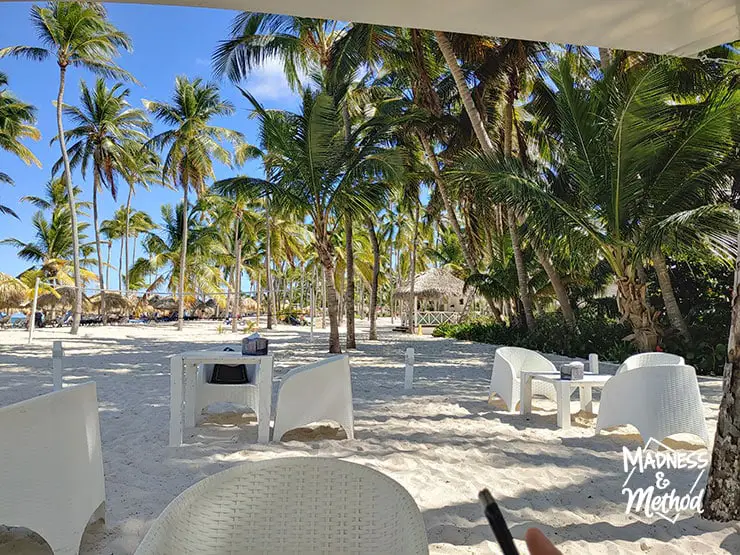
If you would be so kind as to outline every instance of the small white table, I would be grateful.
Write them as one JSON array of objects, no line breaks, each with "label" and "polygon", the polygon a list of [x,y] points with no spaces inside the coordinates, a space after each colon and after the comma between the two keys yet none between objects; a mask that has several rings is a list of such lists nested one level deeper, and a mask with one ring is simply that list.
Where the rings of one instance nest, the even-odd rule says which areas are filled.
[{"label": "small white table", "polygon": [[579,391],[581,410],[593,412],[592,387],[602,387],[612,376],[608,375],[585,373],[582,380],[562,380],[559,373],[545,373],[530,371],[520,371],[520,414],[527,414],[532,412],[532,380],[537,379],[554,385],[556,391],[557,413],[557,424],[559,428],[566,429],[570,427],[570,396],[573,389],[577,387]]},{"label": "small white table", "polygon": [[269,442],[269,431],[272,397],[273,355],[257,356],[244,355],[235,351],[205,351],[193,351],[177,354],[170,357],[170,373],[171,393],[169,445],[175,447],[182,445],[184,427],[195,427],[195,417],[197,369],[200,364],[224,364],[231,365],[244,364],[257,366],[256,381],[259,408],[257,412],[258,428],[258,443],[265,443]]}]

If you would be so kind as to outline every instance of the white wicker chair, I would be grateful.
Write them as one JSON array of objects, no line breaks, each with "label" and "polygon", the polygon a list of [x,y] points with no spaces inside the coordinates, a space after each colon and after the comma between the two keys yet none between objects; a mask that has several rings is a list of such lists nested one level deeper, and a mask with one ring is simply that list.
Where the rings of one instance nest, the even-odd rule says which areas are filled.
[{"label": "white wicker chair", "polygon": [[606,428],[629,424],[636,426],[645,444],[651,438],[660,441],[673,434],[688,433],[698,436],[708,445],[709,441],[703,410],[703,404],[695,370],[692,366],[680,365],[659,365],[633,369],[614,376],[604,385],[601,395],[596,430],[596,434]]},{"label": "white wicker chair", "polygon": [[684,365],[685,361],[682,357],[673,354],[661,352],[649,352],[645,353],[641,353],[628,357],[617,369],[616,374],[618,374],[638,368],[650,366],[671,365]]},{"label": "white wicker chair", "polygon": [[292,429],[312,423],[326,420],[338,423],[346,432],[348,439],[354,439],[354,428],[350,366],[348,355],[337,355],[317,362],[292,369],[283,376],[278,392],[273,433],[273,441],[279,441],[286,432]]},{"label": "white wicker chair", "polygon": [[[508,411],[514,411],[520,399],[520,372],[524,370],[529,371],[536,371],[544,373],[558,373],[552,362],[537,352],[522,348],[514,347],[499,347],[495,353],[494,361],[489,391],[489,402],[495,393],[503,400]],[[542,395],[554,400],[557,392],[552,384],[542,382],[534,380],[532,384],[533,388],[533,395]]]},{"label": "white wicker chair", "polygon": [[34,531],[46,540],[55,555],[75,555],[79,552],[80,542],[87,525],[91,520],[103,519],[105,515],[105,492],[96,389],[95,382],[88,382],[0,408],[0,525],[25,527]]},{"label": "white wicker chair", "polygon": [[414,500],[404,488],[384,474],[365,466],[336,459],[306,457],[277,459],[246,463],[204,479],[185,491],[169,504],[152,526],[136,551],[136,555],[244,555],[254,553],[306,554],[317,553],[372,554],[428,554],[428,546],[423,519]]}]

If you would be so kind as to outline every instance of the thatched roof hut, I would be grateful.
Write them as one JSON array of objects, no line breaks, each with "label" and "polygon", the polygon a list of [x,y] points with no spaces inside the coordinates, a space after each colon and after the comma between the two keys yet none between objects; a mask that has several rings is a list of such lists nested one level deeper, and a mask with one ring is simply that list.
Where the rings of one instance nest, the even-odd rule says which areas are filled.
[{"label": "thatched roof hut", "polygon": [[257,310],[257,302],[250,297],[243,297],[240,304],[241,311],[248,312],[252,312]]},{"label": "thatched roof hut", "polygon": [[0,310],[15,308],[19,308],[27,302],[30,290],[25,284],[16,278],[7,274],[0,272]]},{"label": "thatched roof hut", "polygon": [[173,297],[154,297],[148,302],[154,309],[162,311],[175,311],[179,309],[179,304],[177,300]]},{"label": "thatched roof hut", "polygon": [[[128,299],[118,293],[112,292],[105,292],[106,312],[124,312],[129,308],[130,304]],[[97,294],[89,298],[89,302],[93,305],[96,311],[100,307],[101,294]]]},{"label": "thatched roof hut", "polygon": [[[42,310],[47,309],[70,309],[74,307],[75,299],[75,288],[71,286],[62,286],[56,288],[53,293],[52,291],[39,295],[37,302],[37,307]],[[83,294],[83,309],[89,309],[90,304],[88,298]]]},{"label": "thatched roof hut", "polygon": [[[452,274],[449,270],[442,268],[433,268],[415,276],[414,295],[419,299],[423,299],[458,298],[463,296],[464,282]],[[405,283],[395,293],[396,297],[404,299],[408,299],[410,292],[410,288],[409,283]]]}]

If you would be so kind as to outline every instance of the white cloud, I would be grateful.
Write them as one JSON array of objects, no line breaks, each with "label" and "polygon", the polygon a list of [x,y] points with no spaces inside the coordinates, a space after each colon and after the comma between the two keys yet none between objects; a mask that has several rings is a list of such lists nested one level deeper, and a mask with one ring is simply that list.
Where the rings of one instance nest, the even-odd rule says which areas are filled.
[{"label": "white cloud", "polygon": [[[295,94],[291,89],[285,76],[282,62],[275,58],[268,58],[259,67],[252,70],[243,87],[247,90],[259,100],[284,100],[291,97]],[[301,76],[301,80],[305,80],[305,76]]]},{"label": "white cloud", "polygon": [[209,66],[210,64],[208,60],[199,57],[195,59],[195,64],[199,66]]}]

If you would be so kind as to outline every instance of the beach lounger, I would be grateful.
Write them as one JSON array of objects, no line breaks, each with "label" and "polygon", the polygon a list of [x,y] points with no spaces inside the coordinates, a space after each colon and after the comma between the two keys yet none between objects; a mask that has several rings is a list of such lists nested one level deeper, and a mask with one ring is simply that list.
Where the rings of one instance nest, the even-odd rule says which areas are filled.
[{"label": "beach lounger", "polygon": [[[517,347],[499,347],[495,353],[489,392],[489,401],[496,394],[503,400],[508,411],[514,411],[520,399],[520,372],[525,370],[546,373],[558,373],[553,363],[537,352]],[[537,381],[533,381],[533,395],[543,395],[553,400],[557,397],[553,384]]]},{"label": "beach lounger", "polygon": [[273,434],[273,441],[279,441],[286,432],[294,428],[321,421],[333,421],[340,425],[346,432],[348,439],[354,439],[354,428],[351,379],[349,360],[348,355],[337,355],[318,362],[292,369],[283,376],[278,393]]},{"label": "beach lounger", "polygon": [[596,428],[597,433],[609,427],[630,424],[636,427],[645,443],[651,438],[660,441],[669,436],[680,433],[688,433],[697,435],[709,446],[709,439],[703,409],[703,404],[695,370],[692,366],[682,365],[660,365],[635,368],[612,377],[604,386],[602,391]]},{"label": "beach lounger", "polygon": [[413,498],[402,486],[381,472],[356,463],[320,457],[292,457],[246,463],[206,478],[183,492],[166,507],[145,536],[134,555],[168,555],[197,553],[204,555],[242,555],[254,553],[308,554],[315,553],[424,555],[429,551],[423,518]]}]

